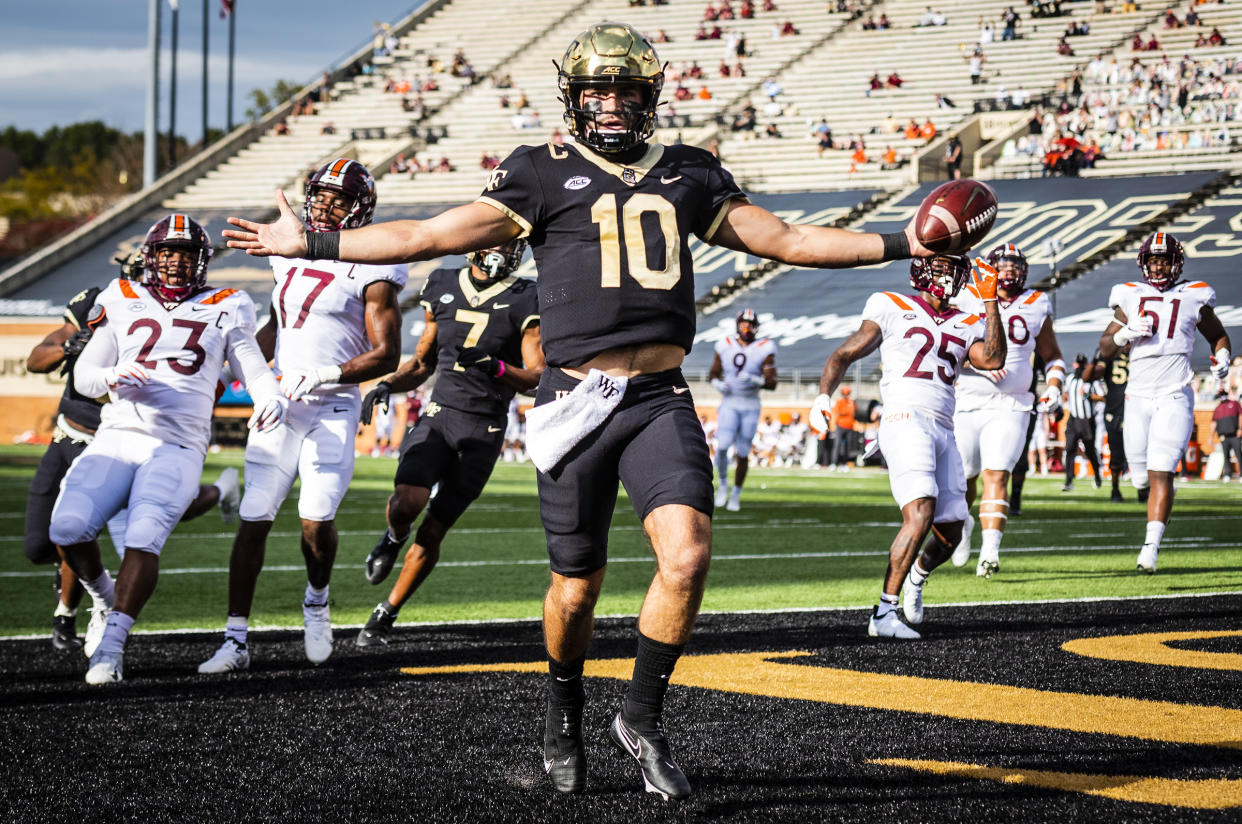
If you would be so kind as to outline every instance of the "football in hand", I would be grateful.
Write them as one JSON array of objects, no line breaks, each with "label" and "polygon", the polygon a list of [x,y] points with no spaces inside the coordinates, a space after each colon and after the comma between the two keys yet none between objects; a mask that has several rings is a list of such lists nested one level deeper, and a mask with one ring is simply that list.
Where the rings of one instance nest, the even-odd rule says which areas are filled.
[{"label": "football in hand", "polygon": [[971,179],[961,179],[944,183],[932,191],[921,204],[915,217],[915,230],[918,241],[934,252],[942,254],[961,254],[983,240],[990,230],[996,218],[998,205],[995,193],[987,184]]}]

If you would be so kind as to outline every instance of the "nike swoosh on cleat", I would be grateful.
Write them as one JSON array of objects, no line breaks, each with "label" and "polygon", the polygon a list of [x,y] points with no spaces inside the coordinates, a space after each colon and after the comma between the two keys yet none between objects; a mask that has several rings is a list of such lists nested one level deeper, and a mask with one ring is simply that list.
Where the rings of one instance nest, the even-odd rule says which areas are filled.
[{"label": "nike swoosh on cleat", "polygon": [[550,772],[554,762],[545,758],[543,761],[545,772]]},{"label": "nike swoosh on cleat", "polygon": [[627,750],[636,758],[641,758],[642,750],[641,740],[632,739],[624,726],[618,723],[616,726],[625,745]]}]

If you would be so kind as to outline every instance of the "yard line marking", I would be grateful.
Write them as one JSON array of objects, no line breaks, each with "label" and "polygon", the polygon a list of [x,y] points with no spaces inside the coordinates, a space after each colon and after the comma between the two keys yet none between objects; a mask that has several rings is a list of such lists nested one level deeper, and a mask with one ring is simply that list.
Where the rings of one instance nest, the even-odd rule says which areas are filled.
[{"label": "yard line marking", "polygon": [[[713,554],[712,561],[756,561],[822,559],[858,557],[889,557],[889,550],[859,550],[824,552]],[[1056,547],[1038,546],[1005,548],[1006,553],[1076,552],[1133,550],[1134,543],[1109,545],[1069,545]],[[537,559],[516,559],[461,561],[440,561],[437,568],[454,567],[464,568],[484,567],[546,565],[549,561],[545,557]],[[160,575],[193,574],[224,574],[228,572],[228,566],[211,567],[161,568]],[[0,579],[45,577],[50,573],[45,570],[0,572]],[[654,563],[654,555],[638,556],[611,556],[608,563]],[[264,571],[283,572],[305,572],[304,565],[275,565],[264,567]],[[1216,543],[1196,543],[1192,549],[1236,548],[1237,544],[1230,542]],[[364,569],[364,564],[336,564],[334,569]]]}]

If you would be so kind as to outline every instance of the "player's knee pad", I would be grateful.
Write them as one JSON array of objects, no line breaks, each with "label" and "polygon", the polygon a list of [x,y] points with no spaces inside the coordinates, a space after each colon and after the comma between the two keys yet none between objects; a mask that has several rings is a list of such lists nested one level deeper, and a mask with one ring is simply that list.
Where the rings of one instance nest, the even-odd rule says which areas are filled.
[{"label": "player's knee pad", "polygon": [[333,520],[344,494],[344,489],[317,483],[307,478],[303,478],[302,486],[298,500],[298,509],[300,518],[307,521],[326,521]]},{"label": "player's knee pad", "polygon": [[89,496],[79,492],[67,491],[62,494],[55,509],[50,523],[48,536],[51,542],[60,546],[68,546],[85,542],[94,539],[103,523],[102,515],[97,513]]}]

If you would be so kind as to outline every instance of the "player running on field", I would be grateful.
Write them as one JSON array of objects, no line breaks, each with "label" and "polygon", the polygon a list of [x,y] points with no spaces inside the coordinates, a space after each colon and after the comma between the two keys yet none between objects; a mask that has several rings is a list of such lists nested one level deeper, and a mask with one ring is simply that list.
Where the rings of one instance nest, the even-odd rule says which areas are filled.
[{"label": "player running on field", "polygon": [[[241,374],[256,405],[250,424],[257,432],[277,427],[287,405],[255,339],[255,311],[247,293],[207,286],[206,272],[213,251],[207,233],[185,214],[173,214],[153,225],[142,246],[151,278],[145,285],[116,279],[95,299],[104,316],[75,364],[74,383],[85,397],[108,395],[95,436],[66,474],[52,514],[49,538],[62,549],[90,595],[109,609],[104,633],[90,660],[86,681],[96,685],[122,680],[124,648],[130,629],[157,584],[160,552],[171,531],[199,491],[198,482],[208,444],[217,386],[225,358]],[[124,556],[115,584],[102,564],[97,536],[106,521],[128,505],[129,515],[123,538]]]},{"label": "player running on field", "polygon": [[1215,312],[1216,293],[1206,282],[1181,279],[1186,255],[1179,240],[1166,232],[1155,232],[1144,240],[1136,259],[1144,280],[1119,284],[1110,291],[1109,302],[1116,315],[1100,339],[1100,356],[1110,358],[1127,345],[1130,349],[1130,369],[1126,393],[1123,437],[1133,485],[1141,494],[1148,489],[1146,535],[1137,559],[1137,569],[1147,573],[1155,572],[1160,545],[1171,513],[1174,495],[1173,474],[1194,430],[1194,396],[1190,384],[1193,374],[1190,364],[1197,329],[1210,346],[1212,371],[1222,381],[1229,371],[1230,340]]},{"label": "player running on field", "polygon": [[[776,386],[775,342],[768,338],[756,339],[759,321],[754,309],[744,309],[736,317],[736,336],[728,336],[717,342],[709,375],[712,385],[723,395],[717,414],[717,450],[714,461],[720,479],[713,502],[716,507],[725,506],[728,511],[739,511],[741,490],[747,474],[750,452],[761,410],[759,389],[773,390]],[[731,489],[728,483],[729,447],[735,451],[735,477]]]},{"label": "player running on field", "polygon": [[[334,518],[354,472],[354,437],[360,416],[361,397],[357,384],[382,376],[398,365],[401,318],[396,298],[408,279],[405,264],[374,266],[311,260],[295,257],[272,257],[274,283],[269,321],[257,334],[265,355],[275,357],[282,393],[292,401],[284,427],[277,431],[250,434],[246,445],[245,490],[240,507],[241,522],[230,559],[228,607],[224,641],[213,657],[199,666],[199,673],[221,673],[249,668],[248,626],[257,580],[263,565],[268,533],[296,478],[302,482],[297,506],[301,520],[301,545],[308,577],[303,604],[305,656],[316,666],[327,659],[333,651],[329,607],[329,583],[339,542]],[[304,217],[312,232],[325,232],[368,225],[377,203],[372,175],[359,162],[342,157],[323,166],[307,181]]]},{"label": "player running on field", "polygon": [[469,268],[437,270],[430,275],[419,298],[427,319],[414,356],[369,393],[363,404],[364,420],[377,403],[387,404],[390,393],[411,391],[431,377],[442,364],[427,408],[406,437],[387,508],[388,529],[366,559],[366,578],[374,585],[385,580],[421,511],[428,509],[388,598],[377,606],[355,641],[361,648],[385,643],[401,607],[436,566],[445,534],[483,490],[504,445],[509,405],[516,392],[534,390],[544,369],[535,282],[511,276],[521,261],[527,243],[520,239],[470,255]]},{"label": "player running on field", "polygon": [[978,258],[974,292],[984,309],[984,319],[949,305],[970,276],[970,262],[963,256],[939,255],[927,261],[913,260],[910,269],[914,296],[881,291],[870,296],[864,308],[861,327],[827,359],[820,381],[821,394],[813,402],[810,425],[818,431],[828,431],[832,395],[849,365],[880,348],[883,374],[880,387],[884,408],[879,431],[880,447],[888,463],[890,486],[902,513],[902,526],[890,548],[890,556],[879,603],[868,624],[869,636],[917,640],[920,634],[897,617],[899,594],[904,589],[903,609],[910,624],[923,621],[922,591],[929,574],[949,557],[960,539],[964,519],[968,517],[962,461],[953,436],[955,386],[961,366],[968,363],[980,370],[998,370],[1005,365],[1007,346],[997,300],[996,270]]},{"label": "player running on field", "polygon": [[[1059,406],[1065,367],[1053,330],[1051,302],[1043,292],[1024,288],[1029,269],[1026,257],[1015,245],[1006,243],[991,250],[985,259],[997,272],[997,303],[1007,345],[1006,363],[999,370],[980,370],[964,365],[956,386],[954,433],[966,476],[966,497],[968,509],[978,496],[978,480],[982,474],[983,492],[979,513],[982,530],[982,544],[975,574],[988,578],[999,570],[999,549],[1009,512],[1008,484],[1011,473],[1022,454],[1036,397],[1030,388],[1033,382],[1033,357],[1036,353],[1045,362],[1048,386],[1039,402],[1045,411]],[[968,285],[953,301],[963,311],[983,316],[986,308],[976,289]],[[951,558],[954,566],[963,566],[969,558],[973,520],[968,513],[961,538]]]}]

